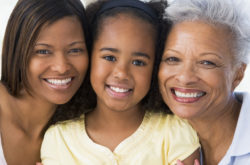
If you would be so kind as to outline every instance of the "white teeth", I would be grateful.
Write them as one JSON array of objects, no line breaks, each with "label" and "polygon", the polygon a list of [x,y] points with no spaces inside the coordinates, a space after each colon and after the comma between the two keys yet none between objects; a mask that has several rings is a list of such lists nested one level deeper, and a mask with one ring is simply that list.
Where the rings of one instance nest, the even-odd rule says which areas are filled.
[{"label": "white teeth", "polygon": [[184,93],[177,91],[175,91],[175,95],[178,97],[187,98],[195,98],[203,96],[205,94],[203,92],[195,93]]},{"label": "white teeth", "polygon": [[52,84],[57,85],[65,85],[69,83],[72,79],[73,78],[68,78],[66,79],[46,79],[46,81]]},{"label": "white teeth", "polygon": [[111,89],[116,92],[121,93],[128,92],[130,90],[128,89],[121,88],[110,86]]}]

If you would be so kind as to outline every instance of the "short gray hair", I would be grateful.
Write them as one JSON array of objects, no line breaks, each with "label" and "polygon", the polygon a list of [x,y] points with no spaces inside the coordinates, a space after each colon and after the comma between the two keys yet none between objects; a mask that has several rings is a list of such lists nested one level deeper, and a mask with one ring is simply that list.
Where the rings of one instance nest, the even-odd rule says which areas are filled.
[{"label": "short gray hair", "polygon": [[174,24],[185,21],[194,21],[198,20],[201,21],[205,21],[211,24],[221,24],[226,26],[230,28],[235,36],[235,40],[236,44],[235,49],[237,56],[235,56],[236,62],[242,62],[246,64],[249,62],[250,44],[250,16],[247,11],[247,7],[243,5],[245,5],[244,0],[173,0],[170,4],[170,6],[166,8],[164,18],[173,21]]}]

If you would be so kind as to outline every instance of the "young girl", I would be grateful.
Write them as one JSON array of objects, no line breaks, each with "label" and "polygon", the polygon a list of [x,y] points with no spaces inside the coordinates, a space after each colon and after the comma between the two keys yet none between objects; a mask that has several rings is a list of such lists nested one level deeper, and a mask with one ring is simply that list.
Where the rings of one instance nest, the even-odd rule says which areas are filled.
[{"label": "young girl", "polygon": [[58,104],[64,104],[69,101],[79,88],[83,81],[88,67],[88,54],[85,42],[86,32],[86,18],[83,7],[80,1],[76,0],[59,1],[57,0],[19,0],[14,9],[10,17],[6,30],[2,52],[2,68],[0,88],[0,165],[33,165],[40,160],[40,148],[45,130],[48,126],[48,123],[52,116],[56,120],[58,116],[53,115]]},{"label": "young girl", "polygon": [[154,112],[153,106],[147,106],[151,100],[150,95],[151,79],[154,66],[156,47],[160,31],[159,26],[160,22],[161,8],[164,4],[158,3],[146,4],[136,0],[110,0],[108,1],[98,1],[87,8],[91,24],[93,41],[92,50],[92,57],[90,78],[93,89],[96,94],[96,103],[91,111],[85,114],[78,120],[63,122],[52,127],[46,132],[41,151],[41,157],[44,165],[69,165],[77,164],[81,165],[120,164],[128,165],[133,164],[139,165],[166,164],[175,164],[178,158],[188,164],[193,164],[193,160],[199,156],[196,151],[199,146],[198,138],[195,133],[187,123],[174,116],[166,114],[162,112]]}]

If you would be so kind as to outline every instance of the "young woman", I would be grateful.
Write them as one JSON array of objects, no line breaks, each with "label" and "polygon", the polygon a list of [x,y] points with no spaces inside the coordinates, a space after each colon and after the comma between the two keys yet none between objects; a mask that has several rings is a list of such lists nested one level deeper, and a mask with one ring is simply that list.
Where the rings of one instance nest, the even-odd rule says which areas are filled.
[{"label": "young woman", "polygon": [[49,122],[56,110],[58,104],[64,104],[69,101],[81,85],[88,67],[88,54],[86,44],[86,18],[83,7],[80,1],[76,0],[59,1],[55,0],[19,0],[16,5],[10,17],[6,30],[2,54],[2,74],[0,85],[0,133],[1,137],[0,150],[0,165],[15,165],[19,164],[28,165],[33,165],[40,160],[40,148],[45,129],[47,128]]}]

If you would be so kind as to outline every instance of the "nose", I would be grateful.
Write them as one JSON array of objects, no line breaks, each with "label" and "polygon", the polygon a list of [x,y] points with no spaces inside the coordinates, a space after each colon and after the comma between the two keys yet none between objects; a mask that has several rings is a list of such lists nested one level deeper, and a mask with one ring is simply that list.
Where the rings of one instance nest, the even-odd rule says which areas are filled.
[{"label": "nose", "polygon": [[114,78],[121,80],[128,80],[129,78],[129,69],[128,64],[124,63],[117,63],[114,68],[113,70],[113,74]]},{"label": "nose", "polygon": [[53,59],[52,62],[51,60],[52,64],[51,70],[55,72],[58,72],[59,74],[63,74],[67,73],[70,69],[71,67],[70,62],[67,57],[67,56],[62,53],[59,53],[55,54]]},{"label": "nose", "polygon": [[179,81],[180,84],[185,85],[191,85],[199,81],[198,72],[196,67],[194,63],[190,62],[185,64],[181,66],[180,65],[179,71],[176,77],[177,81]]}]

